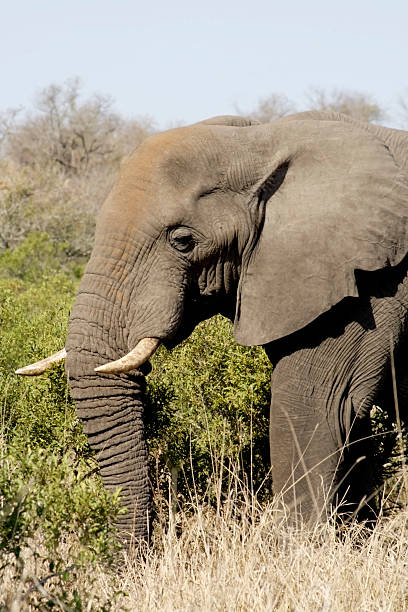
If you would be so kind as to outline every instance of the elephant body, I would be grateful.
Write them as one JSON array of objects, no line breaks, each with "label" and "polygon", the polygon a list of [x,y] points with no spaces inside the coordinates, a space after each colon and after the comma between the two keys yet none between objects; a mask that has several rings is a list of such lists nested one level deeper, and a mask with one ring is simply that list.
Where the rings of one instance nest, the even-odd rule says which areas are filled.
[{"label": "elephant body", "polygon": [[405,354],[407,347],[408,280],[408,133],[353,121],[341,115],[311,112],[260,125],[239,117],[221,117],[151,137],[123,164],[119,177],[98,218],[94,249],[80,286],[68,330],[66,366],[72,392],[91,444],[98,454],[103,481],[110,488],[122,487],[122,497],[127,508],[120,525],[124,535],[147,538],[150,520],[150,499],[143,420],[143,397],[148,355],[140,357],[143,341],[172,347],[188,336],[198,322],[219,312],[233,320],[235,339],[243,345],[263,345],[273,365],[270,434],[273,481],[293,514],[307,521],[321,517],[333,502],[341,501],[345,509],[354,513],[370,495],[374,483],[369,414],[373,404],[382,402],[392,413],[395,403],[392,367],[394,363],[402,415],[406,398]]}]

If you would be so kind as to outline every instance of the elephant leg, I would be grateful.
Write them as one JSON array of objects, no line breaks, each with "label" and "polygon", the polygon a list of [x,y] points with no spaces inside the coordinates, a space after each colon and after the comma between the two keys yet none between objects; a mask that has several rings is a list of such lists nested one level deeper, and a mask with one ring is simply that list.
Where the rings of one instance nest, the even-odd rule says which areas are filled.
[{"label": "elephant leg", "polygon": [[[397,357],[397,370],[401,365],[401,349],[405,343],[407,290],[406,281],[399,287],[396,298],[373,298],[345,303],[316,322],[290,346],[288,352],[278,357],[272,377],[272,389],[270,435],[273,478],[276,491],[282,491],[287,505],[297,510],[305,521],[314,520],[323,515],[332,502],[335,506],[342,501],[343,508],[353,514],[365,500],[369,500],[375,486],[377,466],[374,461],[373,442],[371,438],[370,409],[378,400],[390,375],[391,353]],[[369,505],[359,512],[359,516],[366,518],[373,515]],[[406,389],[405,378],[399,387]],[[273,352],[269,346],[268,355]]]},{"label": "elephant leg", "polygon": [[[317,520],[326,518],[332,504],[340,512],[354,513],[358,510],[360,519],[373,518],[372,504],[359,508],[373,491],[375,483],[375,472],[369,412],[360,417],[351,397],[346,393],[346,384],[336,397],[331,388],[319,387],[315,379],[298,376],[292,379],[288,372],[289,363],[279,363],[273,374],[270,425],[270,436],[272,471],[275,491],[282,492],[285,503],[293,512],[293,516],[300,515],[304,521],[313,523]],[[293,357],[299,359],[299,354]]]},{"label": "elephant leg", "polygon": [[[320,407],[310,400],[297,384],[289,384],[283,368],[277,367],[273,375],[270,422],[270,442],[273,482],[275,492],[281,492],[286,505],[291,511],[291,517],[301,516],[303,520],[314,522],[322,517],[328,494],[333,488],[333,482],[340,456],[335,432],[325,417],[324,399]],[[281,379],[284,384],[280,384]]]}]

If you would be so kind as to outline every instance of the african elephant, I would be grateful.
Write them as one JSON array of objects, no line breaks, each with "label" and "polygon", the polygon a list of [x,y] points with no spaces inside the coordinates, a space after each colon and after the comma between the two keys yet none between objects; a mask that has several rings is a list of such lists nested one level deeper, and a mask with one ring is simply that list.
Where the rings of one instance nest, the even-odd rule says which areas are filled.
[{"label": "african elephant", "polygon": [[371,492],[372,484],[369,412],[376,402],[394,410],[392,362],[402,405],[408,386],[404,364],[407,357],[408,256],[408,133],[361,123],[336,114],[312,112],[294,115],[263,126],[239,117],[219,117],[149,137],[122,166],[118,179],[99,214],[93,251],[81,283],[70,321],[66,345],[66,366],[71,390],[91,446],[97,451],[103,480],[108,488],[122,487],[122,497],[127,508],[120,525],[122,532],[146,539],[149,527],[150,501],[143,419],[144,377],[148,371],[148,361],[160,343],[171,348],[189,335],[198,322],[219,312],[233,320],[235,340],[242,345],[263,345],[273,365],[270,429],[271,456],[274,485],[292,511],[306,521],[315,520],[333,502],[343,496],[351,511]]}]

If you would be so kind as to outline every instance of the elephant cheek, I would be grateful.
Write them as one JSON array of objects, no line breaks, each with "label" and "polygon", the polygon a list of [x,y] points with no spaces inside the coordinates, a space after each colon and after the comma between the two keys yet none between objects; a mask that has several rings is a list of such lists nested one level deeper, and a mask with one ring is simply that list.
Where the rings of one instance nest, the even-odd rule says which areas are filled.
[{"label": "elephant cheek", "polygon": [[143,418],[145,381],[142,376],[98,376],[94,374],[82,375],[75,373],[75,358],[68,353],[67,362],[71,392],[90,445],[94,451],[100,467],[100,471],[104,485],[107,489],[112,491],[121,488],[121,501],[126,511],[118,518],[118,526],[122,539],[148,539],[151,505],[147,466],[147,449],[144,432]]}]

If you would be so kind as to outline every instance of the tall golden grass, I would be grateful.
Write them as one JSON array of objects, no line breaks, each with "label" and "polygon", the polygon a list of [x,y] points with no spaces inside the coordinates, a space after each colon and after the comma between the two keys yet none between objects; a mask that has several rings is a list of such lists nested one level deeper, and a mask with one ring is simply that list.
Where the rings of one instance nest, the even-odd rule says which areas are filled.
[{"label": "tall golden grass", "polygon": [[[18,583],[6,578],[3,588],[7,594],[8,609],[13,612],[32,609],[37,599],[40,609],[47,609],[46,601],[55,609],[67,610],[194,611],[206,610],[225,611],[269,610],[284,611],[340,611],[359,610],[394,611],[408,609],[408,509],[398,511],[392,516],[380,518],[375,528],[371,530],[356,522],[341,529],[341,537],[335,523],[331,518],[311,529],[291,526],[278,499],[266,505],[258,503],[255,496],[231,493],[223,503],[212,506],[192,500],[190,508],[181,509],[166,522],[156,524],[151,547],[141,549],[123,550],[114,567],[93,569],[92,586],[86,569],[75,570],[65,584],[71,593],[75,592],[81,607],[65,603],[53,592],[54,576],[38,581],[39,569],[32,560]],[[32,542],[32,548],[41,546],[41,542]]]}]

